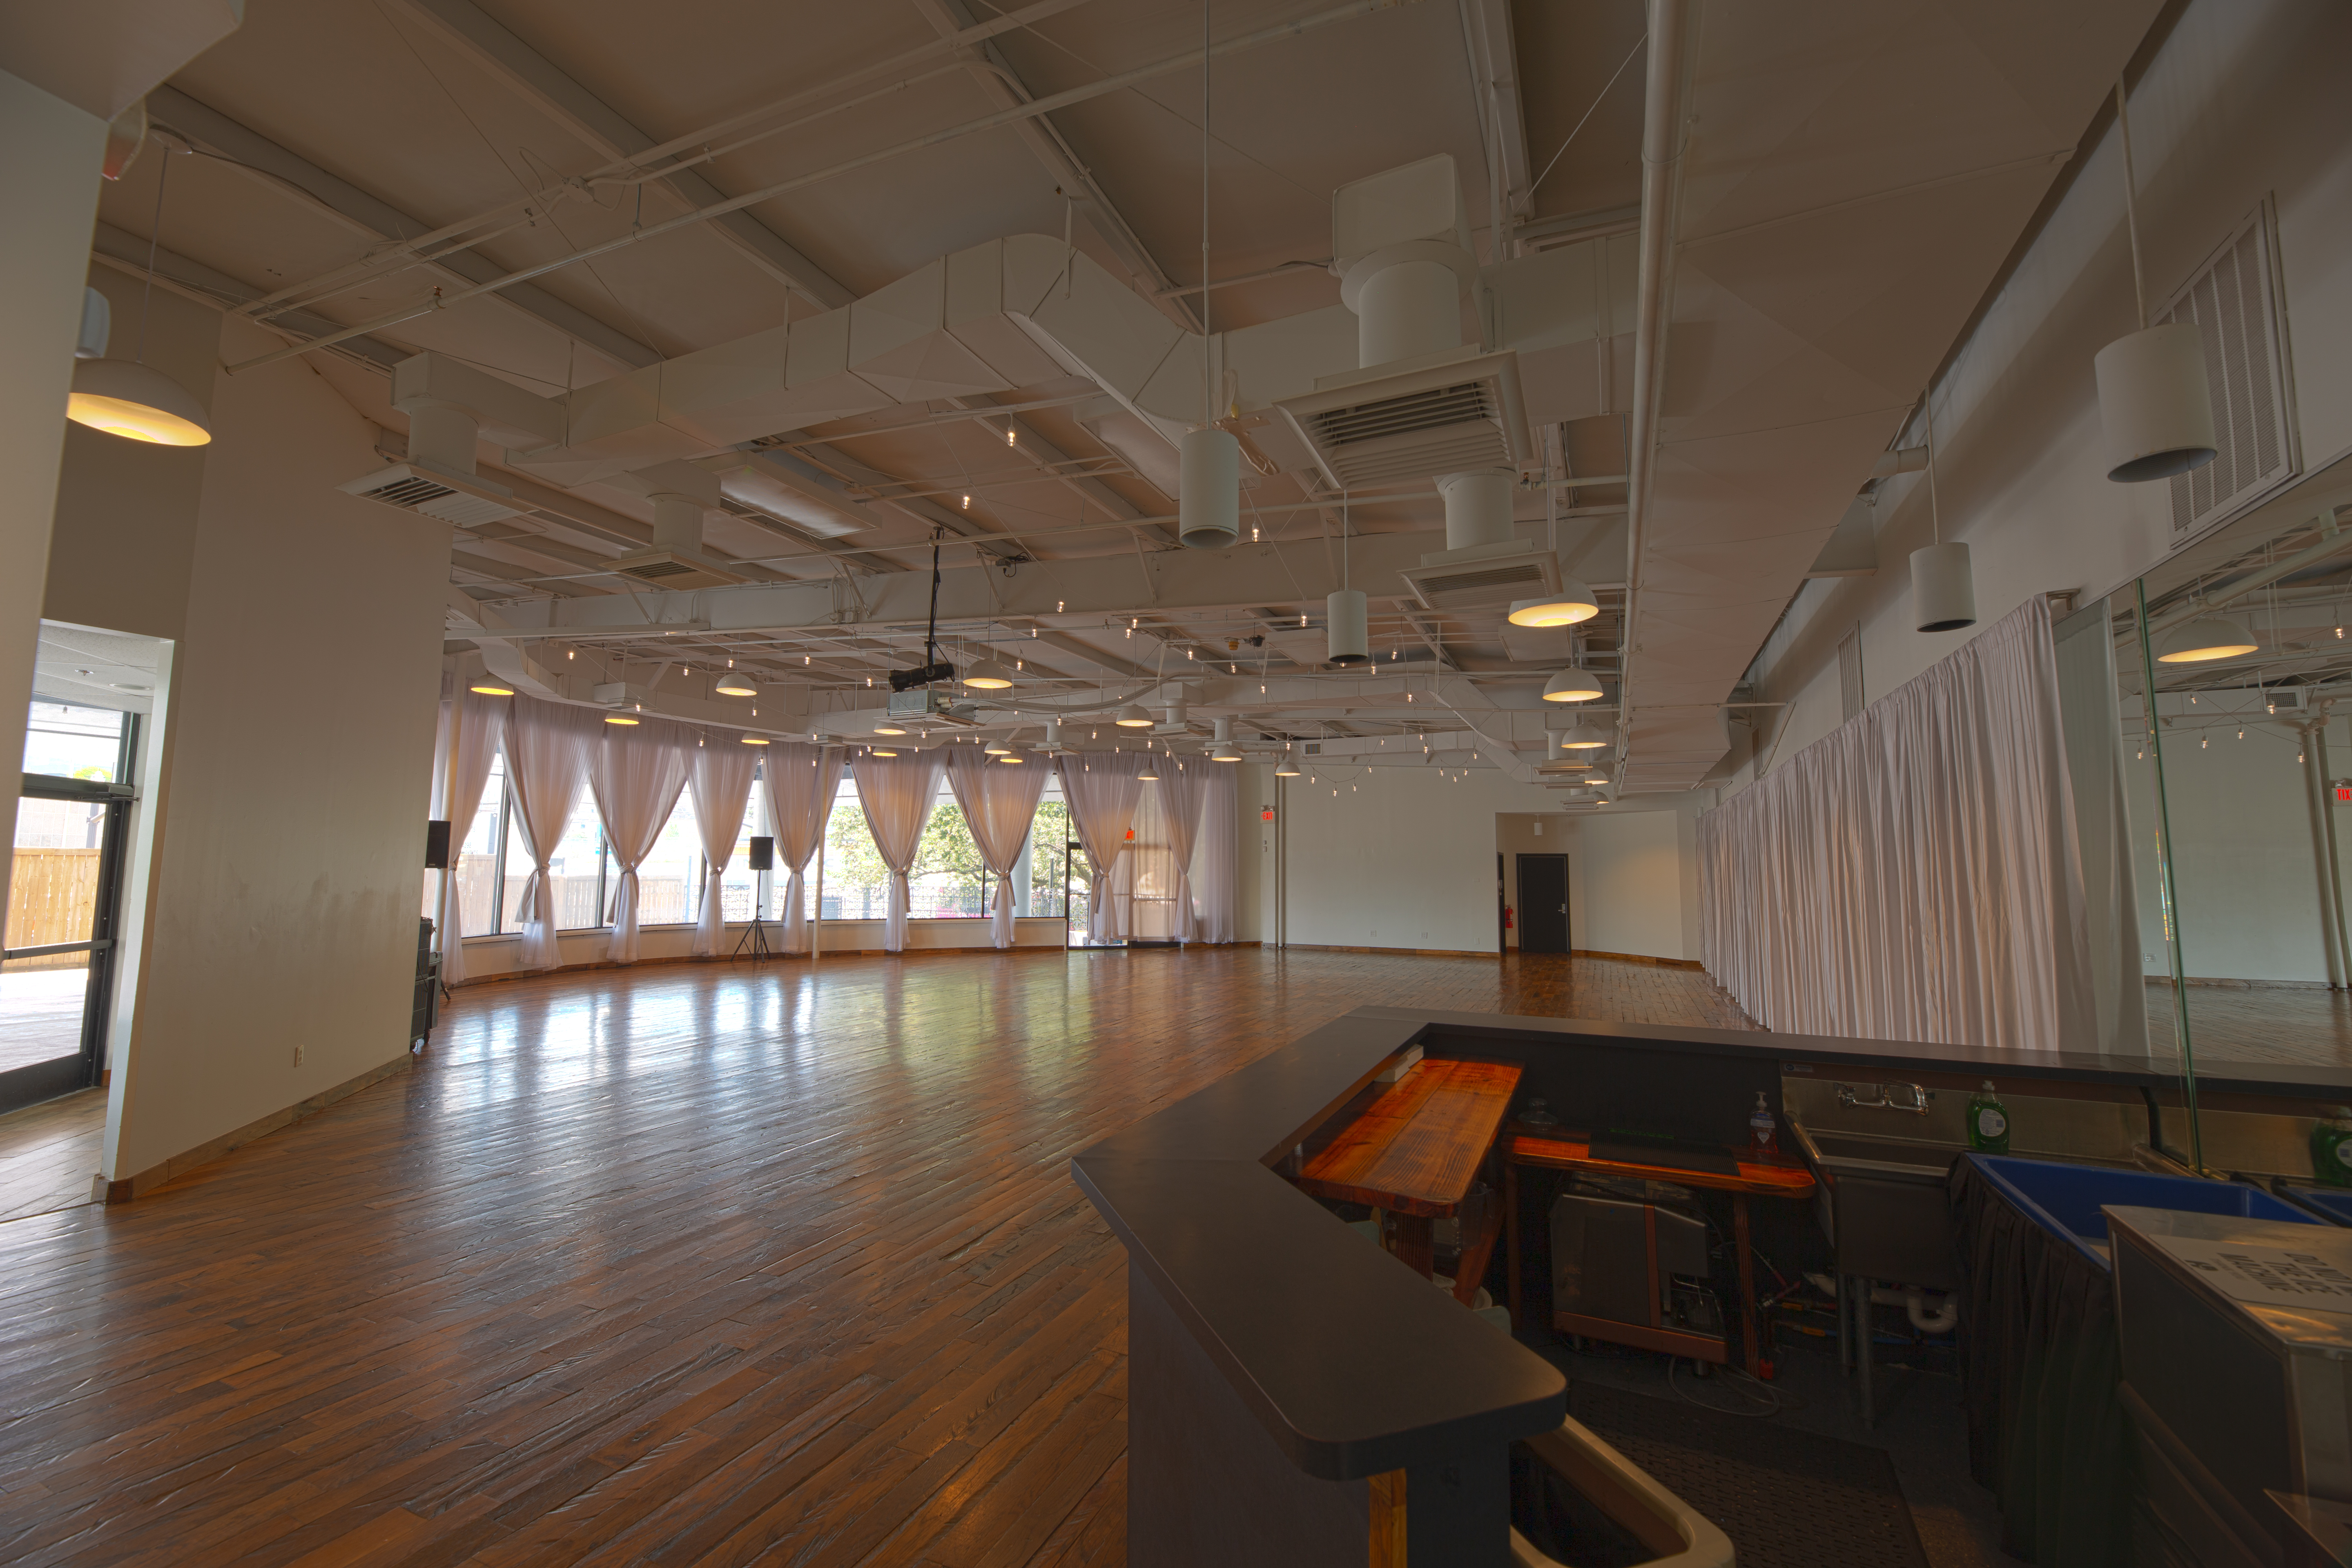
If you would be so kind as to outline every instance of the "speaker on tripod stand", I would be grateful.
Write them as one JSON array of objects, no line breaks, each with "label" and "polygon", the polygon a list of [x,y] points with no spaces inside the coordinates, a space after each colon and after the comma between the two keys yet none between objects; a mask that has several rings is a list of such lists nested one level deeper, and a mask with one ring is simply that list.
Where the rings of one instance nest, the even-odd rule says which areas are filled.
[{"label": "speaker on tripod stand", "polygon": [[[744,956],[748,948],[749,955],[755,963],[762,957],[775,956],[765,934],[761,909],[756,900],[751,924],[739,941],[732,957]],[[773,848],[774,841],[772,837],[754,837],[749,840],[749,868],[755,872],[772,871],[774,862]]]}]

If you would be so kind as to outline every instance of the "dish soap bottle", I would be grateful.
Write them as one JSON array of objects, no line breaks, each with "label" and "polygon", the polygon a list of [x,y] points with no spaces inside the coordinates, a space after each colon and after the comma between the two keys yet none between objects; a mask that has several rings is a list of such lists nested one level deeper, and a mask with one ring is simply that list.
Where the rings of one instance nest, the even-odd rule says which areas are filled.
[{"label": "dish soap bottle", "polygon": [[2320,1184],[2336,1186],[2352,1186],[2352,1108],[2335,1106],[2315,1124],[2309,1142],[2314,1178]]},{"label": "dish soap bottle", "polygon": [[1769,1109],[1763,1092],[1759,1090],[1755,1109],[1748,1119],[1751,1131],[1751,1155],[1761,1157],[1778,1156],[1779,1152],[1777,1142],[1777,1121]]},{"label": "dish soap bottle", "polygon": [[1998,1154],[2008,1153],[2011,1141],[2011,1127],[2005,1106],[1997,1096],[1994,1084],[1989,1079],[1967,1105],[1969,1147],[1978,1152]]}]

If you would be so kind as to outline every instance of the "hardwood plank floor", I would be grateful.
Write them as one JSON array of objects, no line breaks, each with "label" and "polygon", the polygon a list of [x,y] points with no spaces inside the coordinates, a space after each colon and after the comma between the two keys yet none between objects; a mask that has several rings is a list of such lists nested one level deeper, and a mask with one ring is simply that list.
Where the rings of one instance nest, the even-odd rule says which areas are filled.
[{"label": "hardwood plank floor", "polygon": [[0,1555],[15,1563],[751,1563],[975,1568],[1124,1562],[1124,1255],[1066,1176],[1070,1153],[1356,1005],[1380,1003],[1745,1026],[1705,975],[1635,963],[1201,950],[825,960],[814,982],[805,965],[686,965],[562,975],[462,991],[416,1072],[399,1075],[121,1208],[80,1206],[0,1223]]}]

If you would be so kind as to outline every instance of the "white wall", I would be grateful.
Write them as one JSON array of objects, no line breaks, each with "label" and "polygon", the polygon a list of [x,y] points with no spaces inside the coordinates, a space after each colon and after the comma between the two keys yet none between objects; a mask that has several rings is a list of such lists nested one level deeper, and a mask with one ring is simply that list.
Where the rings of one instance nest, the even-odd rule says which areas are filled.
[{"label": "white wall", "polygon": [[1571,853],[1572,904],[1580,918],[1573,945],[1586,951],[1677,959],[1697,959],[1695,812],[1690,809],[1631,810],[1615,807],[1577,819]]},{"label": "white wall", "polygon": [[[210,384],[215,430],[193,513],[169,519],[110,502],[104,468],[119,456],[104,445],[77,443],[57,529],[80,535],[49,590],[81,623],[142,632],[179,611],[167,688],[158,698],[141,813],[152,847],[125,912],[144,932],[124,961],[133,1005],[115,1041],[104,1173],[123,1180],[398,1058],[406,1051],[422,856],[419,811],[432,757],[448,542],[446,526],[342,496],[333,486],[376,465],[373,430],[315,374],[297,362]],[[184,588],[156,569],[110,598],[105,573],[160,526],[189,531]],[[219,352],[231,359],[257,354],[278,342],[239,324]]]},{"label": "white wall", "polygon": [[[2160,561],[2168,546],[2168,487],[2106,481],[2092,358],[2135,325],[2118,139],[2110,132],[1939,386],[1935,416],[1943,536],[1971,546],[1979,628],[1994,624],[2032,594],[2069,588],[2103,595]],[[2352,10],[2318,0],[2194,0],[2132,98],[2141,233],[2151,300],[2166,298],[2267,193],[2276,201],[2297,409],[2306,473],[2352,448],[2352,99],[2336,79],[2352,51]],[[1841,723],[1836,643],[1859,623],[1867,698],[1878,699],[1960,646],[1973,633],[1919,634],[1909,615],[1908,552],[1930,541],[1929,498],[1924,475],[1891,480],[1880,493],[1877,575],[1809,583],[1759,658],[1759,698],[1793,703],[1760,728],[1757,756],[1727,779],[1733,791]]]},{"label": "white wall", "polygon": [[[83,285],[98,195],[105,126],[102,121],[5,72],[0,72],[0,145],[7,149],[8,226],[0,248],[0,474],[6,478],[0,489],[0,713],[19,723],[30,700],[37,640]],[[0,862],[0,900],[5,898],[9,867]]]}]

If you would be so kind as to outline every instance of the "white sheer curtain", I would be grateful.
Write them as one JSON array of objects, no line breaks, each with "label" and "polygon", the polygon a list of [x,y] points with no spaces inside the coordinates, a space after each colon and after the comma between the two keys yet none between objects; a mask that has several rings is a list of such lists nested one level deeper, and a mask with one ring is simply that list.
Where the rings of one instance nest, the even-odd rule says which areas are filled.
[{"label": "white sheer curtain", "polygon": [[1209,772],[1228,767],[1197,756],[1169,758],[1158,766],[1159,781],[1156,786],[1173,881],[1170,936],[1180,942],[1195,940],[1190,869],[1197,839],[1202,804]]},{"label": "white sheer curtain", "polygon": [[975,745],[959,745],[948,751],[947,777],[983,863],[997,879],[992,925],[992,944],[1000,950],[1013,947],[1015,940],[1013,872],[1025,847],[1049,770],[1040,765],[998,763]]},{"label": "white sheer curtain", "polygon": [[[491,765],[505,728],[510,700],[468,692],[460,681],[451,700],[442,704],[442,734],[436,749],[437,768],[433,788],[433,816],[451,823],[450,871],[445,875],[437,909],[443,958],[442,978],[452,985],[467,979],[463,941],[462,888],[457,868],[461,865],[464,842],[478,811]],[[449,794],[448,752],[452,713],[455,717],[456,773],[454,795]]]},{"label": "white sheer curtain", "polygon": [[2084,908],[2048,605],[2038,597],[1699,821],[1703,952],[1707,969],[1758,1021],[1775,1031],[2008,1048],[2097,1050]]},{"label": "white sheer curtain", "polygon": [[1198,841],[1191,870],[1196,924],[1192,940],[1211,943],[1230,943],[1235,940],[1238,869],[1238,816],[1242,764],[1213,764],[1203,778]]},{"label": "white sheer curtain", "polygon": [[505,736],[508,782],[514,807],[514,825],[532,868],[521,891],[516,917],[520,921],[520,968],[550,969],[562,962],[553,903],[547,896],[548,868],[577,805],[605,727],[599,710],[520,696],[514,697]]},{"label": "white sheer curtain", "polygon": [[1089,902],[1089,941],[1104,942],[1118,939],[1125,931],[1113,910],[1112,870],[1121,857],[1143,786],[1139,778],[1147,756],[1141,752],[1100,752],[1063,754],[1057,763],[1073,824],[1093,868]]},{"label": "white sheer curtain", "polygon": [[842,748],[796,742],[780,742],[770,747],[761,774],[779,859],[789,873],[782,928],[782,952],[800,952],[807,949],[804,870],[816,853],[836,795],[845,759]]},{"label": "white sheer curtain", "polygon": [[703,956],[717,955],[722,943],[725,925],[722,895],[723,875],[740,835],[761,749],[743,744],[723,731],[716,741],[686,749],[684,753],[708,872],[691,952]]},{"label": "white sheer curtain", "polygon": [[652,849],[676,805],[686,782],[685,731],[668,721],[647,719],[634,726],[603,726],[604,734],[590,763],[590,787],[604,828],[607,847],[619,869],[612,909],[608,960],[633,963],[639,952],[640,865]]},{"label": "white sheer curtain", "polygon": [[891,871],[884,945],[886,952],[900,952],[906,946],[910,895],[908,875],[937,795],[945,758],[941,751],[903,752],[893,757],[859,756],[851,763],[868,827],[879,854]]}]

